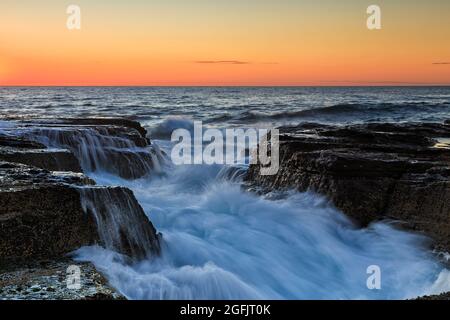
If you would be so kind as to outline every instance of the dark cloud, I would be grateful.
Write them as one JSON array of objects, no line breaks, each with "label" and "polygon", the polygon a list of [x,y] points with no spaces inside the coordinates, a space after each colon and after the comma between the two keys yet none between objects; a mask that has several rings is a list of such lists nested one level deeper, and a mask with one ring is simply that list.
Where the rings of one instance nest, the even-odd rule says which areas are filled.
[{"label": "dark cloud", "polygon": [[450,65],[450,62],[434,62],[433,65]]},{"label": "dark cloud", "polygon": [[233,60],[203,60],[201,61],[195,61],[195,63],[200,64],[222,64],[239,65],[246,65],[251,63],[247,61]]}]

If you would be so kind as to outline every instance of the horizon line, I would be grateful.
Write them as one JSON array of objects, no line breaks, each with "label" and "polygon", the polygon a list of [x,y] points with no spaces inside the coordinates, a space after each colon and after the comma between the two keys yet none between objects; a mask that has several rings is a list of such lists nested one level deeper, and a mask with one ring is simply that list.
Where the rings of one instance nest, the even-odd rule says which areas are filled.
[{"label": "horizon line", "polygon": [[415,84],[411,83],[385,84],[375,84],[363,84],[321,85],[257,85],[259,84],[254,85],[248,84],[250,85],[25,85],[0,85],[0,87],[4,88],[8,88],[33,87],[49,87],[47,88],[56,87],[125,87],[143,87],[141,88],[150,87],[174,87],[172,88],[181,87],[199,87],[197,88],[205,87],[203,88],[226,87],[234,88],[241,87],[262,87],[260,88],[269,87],[450,87],[450,83],[421,83]]}]

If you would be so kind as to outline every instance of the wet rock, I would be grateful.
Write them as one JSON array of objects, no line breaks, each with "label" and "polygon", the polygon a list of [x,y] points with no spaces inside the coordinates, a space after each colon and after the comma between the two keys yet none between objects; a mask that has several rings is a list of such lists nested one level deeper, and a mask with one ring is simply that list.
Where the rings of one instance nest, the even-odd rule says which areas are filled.
[{"label": "wet rock", "polygon": [[[91,263],[85,263],[75,262],[68,259],[59,259],[35,263],[26,264],[18,268],[3,270],[0,269],[0,300],[103,300],[121,300],[126,299],[110,286],[107,281],[95,268]],[[68,267],[75,266],[79,268],[80,272],[80,288],[67,287]]]},{"label": "wet rock", "polygon": [[132,191],[126,188],[120,187],[101,187],[99,188],[80,188],[79,191],[81,195],[83,210],[90,215],[95,217],[100,240],[103,246],[109,249],[126,254],[131,257],[141,259],[147,258],[160,254],[160,236],[137,201]]},{"label": "wet rock", "polygon": [[147,131],[138,121],[134,121],[129,119],[119,118],[72,118],[72,119],[69,118],[60,120],[64,123],[74,125],[103,126],[109,126],[109,127],[113,126],[133,129],[137,131],[144,139],[147,135]]},{"label": "wet rock", "polygon": [[21,137],[14,136],[8,135],[0,135],[0,147],[18,148],[21,149],[46,149],[45,145],[42,144],[37,142],[28,140]]},{"label": "wet rock", "polygon": [[88,119],[42,120],[20,122],[20,131],[23,137],[36,141],[51,148],[60,148],[70,150],[79,161],[84,172],[101,171],[117,175],[125,179],[136,179],[153,174],[158,171],[159,163],[164,161],[164,155],[157,147],[151,145],[149,139],[145,137],[146,131],[138,123],[130,120],[116,119]]},{"label": "wet rock", "polygon": [[260,165],[252,165],[246,177],[249,187],[265,192],[275,190],[296,189],[300,191],[310,190],[325,195],[340,209],[363,226],[377,220],[388,218],[403,221],[405,227],[425,233],[434,238],[439,249],[450,250],[450,149],[436,147],[440,139],[450,137],[450,129],[449,125],[432,123],[428,124],[413,123],[409,124],[373,124],[346,126],[331,126],[308,123],[293,127],[280,128],[280,169],[276,175],[270,176],[259,175]]},{"label": "wet rock", "polygon": [[16,190],[38,188],[42,186],[54,185],[71,186],[96,185],[93,180],[81,173],[67,172],[52,172],[34,167],[16,163],[12,163],[0,161],[0,176],[1,180],[0,187],[0,191],[12,191]]},{"label": "wet rock", "polygon": [[103,156],[108,160],[99,165],[94,165],[95,170],[103,170],[117,175],[122,178],[130,180],[139,179],[155,173],[159,170],[155,166],[155,164],[163,161],[162,157],[158,153],[153,150],[125,150],[105,148],[103,150]]},{"label": "wet rock", "polygon": [[62,149],[47,149],[47,147],[41,143],[26,139],[23,137],[11,135],[16,133],[12,132],[8,135],[4,134],[0,135],[0,161],[19,163],[28,165],[52,171],[64,171],[83,172],[77,159],[70,151]]},{"label": "wet rock", "polygon": [[24,164],[52,171],[62,171],[83,172],[77,158],[69,150],[45,149],[5,148],[0,148],[0,160],[4,161]]},{"label": "wet rock", "polygon": [[[127,188],[94,187],[94,182],[82,174],[68,173],[57,173],[13,163],[0,162],[0,261],[12,260],[38,259],[59,257],[83,246],[97,244],[137,258],[159,253],[159,237],[132,193]],[[92,197],[85,197],[87,193]],[[89,202],[91,198],[97,200]]]},{"label": "wet rock", "polygon": [[[0,299],[76,299],[99,300],[123,298],[104,284],[99,286],[97,279],[100,275],[88,264],[87,278],[83,278],[83,289],[78,292],[67,291],[63,284],[61,268],[66,266],[59,263],[61,257],[83,246],[96,244],[123,254],[126,262],[160,254],[160,236],[138,203],[132,192],[126,188],[96,186],[94,181],[81,173],[80,163],[90,171],[101,170],[132,179],[148,175],[161,155],[151,148],[144,129],[136,123],[128,120],[110,119],[68,119],[62,120],[22,121],[4,130],[0,136]],[[44,263],[41,267],[28,267],[29,263],[37,264],[49,260],[55,264]],[[2,270],[7,265],[10,271]]]},{"label": "wet rock", "polygon": [[117,175],[125,179],[137,179],[152,174],[154,170],[154,163],[159,161],[158,154],[149,146],[139,147],[131,140],[122,136],[114,136],[109,130],[80,129],[66,128],[50,129],[49,128],[33,130],[30,134],[30,138],[35,137],[39,139],[48,139],[47,144],[51,147],[66,148],[72,152],[80,162],[84,172],[92,172],[99,171]]},{"label": "wet rock", "polygon": [[450,300],[450,292],[448,292],[440,295],[426,296],[415,299],[415,300],[430,301],[434,300],[441,301],[446,301]]},{"label": "wet rock", "polygon": [[22,124],[26,124],[33,127],[40,127],[68,128],[66,129],[75,128],[81,129],[84,128],[90,128],[96,130],[102,134],[121,137],[133,141],[138,147],[144,147],[149,145],[150,141],[147,137],[147,130],[141,126],[140,122],[122,118],[62,118],[58,119],[34,119],[21,121]]},{"label": "wet rock", "polygon": [[82,246],[95,243],[98,238],[94,217],[86,214],[81,207],[80,195],[75,186],[79,185],[92,184],[92,180],[80,174],[55,175],[47,171],[22,165],[0,162],[0,175],[1,179],[0,190],[0,260],[10,260],[31,258],[35,259],[61,256]]}]

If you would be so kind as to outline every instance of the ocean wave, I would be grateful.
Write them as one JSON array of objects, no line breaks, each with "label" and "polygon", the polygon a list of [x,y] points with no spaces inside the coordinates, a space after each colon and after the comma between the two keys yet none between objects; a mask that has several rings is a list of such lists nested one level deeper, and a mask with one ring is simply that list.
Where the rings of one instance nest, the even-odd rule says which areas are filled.
[{"label": "ocean wave", "polygon": [[194,124],[192,120],[180,118],[168,118],[163,121],[155,126],[149,129],[149,133],[151,138],[162,139],[170,139],[172,134],[174,130],[179,129],[185,129],[193,132]]},{"label": "ocean wave", "polygon": [[16,127],[17,125],[15,121],[7,120],[1,120],[0,118],[0,130],[3,129],[10,129]]},{"label": "ocean wave", "polygon": [[[418,102],[416,103],[403,103],[399,104],[393,103],[369,104],[338,104],[330,106],[318,108],[312,108],[295,111],[285,111],[273,113],[264,113],[252,111],[246,111],[236,116],[235,119],[239,119],[242,121],[248,121],[279,120],[291,118],[308,118],[322,116],[344,116],[372,113],[387,114],[395,112],[412,112],[429,110],[431,111],[450,110],[450,103],[441,103],[437,104],[422,102]],[[219,116],[218,120],[222,120]]]},{"label": "ocean wave", "polygon": [[217,116],[215,116],[205,121],[207,123],[211,123],[224,122],[232,120],[236,117],[229,113],[225,113],[227,114],[221,114]]}]

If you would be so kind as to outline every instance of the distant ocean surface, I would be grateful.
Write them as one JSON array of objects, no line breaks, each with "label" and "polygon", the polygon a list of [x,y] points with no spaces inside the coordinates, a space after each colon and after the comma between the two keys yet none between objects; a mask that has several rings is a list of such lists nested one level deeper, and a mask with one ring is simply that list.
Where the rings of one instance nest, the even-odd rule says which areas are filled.
[{"label": "distant ocean surface", "polygon": [[143,125],[151,126],[171,118],[202,121],[208,126],[269,126],[306,121],[329,123],[395,122],[412,121],[440,121],[445,118],[450,118],[450,87],[0,87],[0,116],[5,117],[27,116],[38,117],[65,117],[124,116],[139,120]]}]

